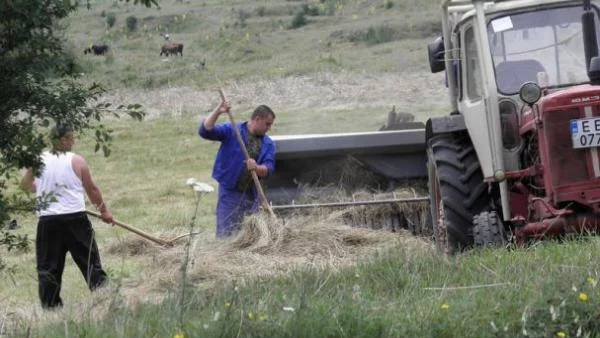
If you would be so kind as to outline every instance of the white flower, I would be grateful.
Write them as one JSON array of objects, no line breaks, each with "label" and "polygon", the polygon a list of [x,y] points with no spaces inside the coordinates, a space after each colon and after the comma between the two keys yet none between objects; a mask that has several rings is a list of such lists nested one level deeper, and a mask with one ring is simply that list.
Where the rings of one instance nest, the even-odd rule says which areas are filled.
[{"label": "white flower", "polygon": [[194,178],[188,178],[186,182],[186,185],[191,186],[193,187],[197,182],[198,181]]},{"label": "white flower", "polygon": [[282,307],[283,311],[290,312],[295,312],[295,309],[292,307],[283,307],[283,309]]},{"label": "white flower", "polygon": [[193,186],[194,191],[201,193],[209,193],[214,191],[214,188],[210,185],[206,183],[200,182],[195,182]]}]

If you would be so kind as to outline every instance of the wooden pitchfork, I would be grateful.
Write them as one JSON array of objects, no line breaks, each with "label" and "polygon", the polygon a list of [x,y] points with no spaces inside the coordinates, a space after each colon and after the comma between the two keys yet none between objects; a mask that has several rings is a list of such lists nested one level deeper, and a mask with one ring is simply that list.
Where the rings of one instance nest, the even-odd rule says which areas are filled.
[{"label": "wooden pitchfork", "polygon": [[[251,175],[258,194],[263,208],[269,212],[270,216],[275,217],[275,214],[267,200],[263,190],[261,184],[255,171],[251,171]],[[250,159],[250,157],[242,137],[238,129],[233,116],[230,111],[226,111],[229,118],[236,136],[239,144],[244,154],[246,161]],[[219,93],[221,97],[222,101],[226,101],[225,95],[222,89],[218,89]]]},{"label": "wooden pitchfork", "polygon": [[[162,246],[169,247],[173,246],[173,240],[167,240],[159,238],[132,226],[121,222],[116,220],[112,223],[132,232]],[[101,215],[95,211],[86,210],[87,214],[101,219]]]}]

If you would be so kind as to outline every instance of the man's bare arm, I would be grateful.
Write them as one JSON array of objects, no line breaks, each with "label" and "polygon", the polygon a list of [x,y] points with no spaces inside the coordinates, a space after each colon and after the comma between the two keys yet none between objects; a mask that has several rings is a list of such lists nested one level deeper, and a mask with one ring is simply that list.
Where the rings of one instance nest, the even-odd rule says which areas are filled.
[{"label": "man's bare arm", "polygon": [[229,111],[230,110],[230,106],[229,102],[225,101],[221,101],[217,107],[216,106],[215,110],[208,115],[203,122],[204,128],[209,131],[213,129],[219,116],[223,113],[225,113]]},{"label": "man's bare arm", "polygon": [[36,192],[35,179],[33,172],[31,169],[26,169],[20,183],[20,186],[23,191],[35,193]]},{"label": "man's bare arm", "polygon": [[100,190],[93,180],[90,168],[84,158],[78,155],[74,155],[72,162],[73,169],[78,177],[80,177],[83,186],[89,199],[99,211],[102,217],[102,220],[108,223],[113,223],[113,217],[104,201],[102,194]]}]

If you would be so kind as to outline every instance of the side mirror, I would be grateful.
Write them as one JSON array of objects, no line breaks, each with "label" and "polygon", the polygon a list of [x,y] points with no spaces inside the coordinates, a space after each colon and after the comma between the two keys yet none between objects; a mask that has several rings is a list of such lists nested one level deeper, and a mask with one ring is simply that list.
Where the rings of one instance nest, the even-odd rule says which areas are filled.
[{"label": "side mirror", "polygon": [[428,55],[430,67],[432,73],[436,73],[445,70],[445,50],[444,43],[442,37],[438,37],[433,43],[428,44]]},{"label": "side mirror", "polygon": [[594,85],[600,84],[600,57],[596,56],[595,56],[590,59],[588,72],[588,76],[592,84],[596,84]]}]

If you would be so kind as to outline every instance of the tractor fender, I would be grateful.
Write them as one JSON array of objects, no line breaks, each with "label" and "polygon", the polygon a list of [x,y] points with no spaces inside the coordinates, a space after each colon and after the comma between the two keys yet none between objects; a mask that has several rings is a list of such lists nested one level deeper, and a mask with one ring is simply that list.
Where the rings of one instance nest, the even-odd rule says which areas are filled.
[{"label": "tractor fender", "polygon": [[450,133],[466,130],[466,127],[463,115],[457,113],[453,113],[449,116],[433,117],[427,120],[425,128],[426,145],[432,137],[439,134]]}]

